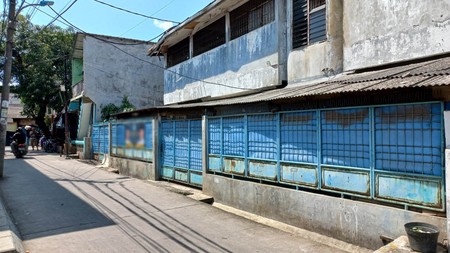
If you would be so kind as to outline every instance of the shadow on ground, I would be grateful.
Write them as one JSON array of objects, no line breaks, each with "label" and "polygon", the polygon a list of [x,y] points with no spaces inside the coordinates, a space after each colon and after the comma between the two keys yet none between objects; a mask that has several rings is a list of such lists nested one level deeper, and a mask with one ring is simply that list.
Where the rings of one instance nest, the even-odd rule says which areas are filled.
[{"label": "shadow on ground", "polygon": [[27,160],[34,159],[33,156],[50,155],[43,152],[41,153],[32,153],[23,159],[15,159],[11,156],[5,159],[4,177],[0,181],[0,193],[5,203],[7,203],[7,210],[21,233],[22,239],[26,240],[60,234],[113,225],[115,224],[112,220],[72,193],[49,178],[27,163]]}]

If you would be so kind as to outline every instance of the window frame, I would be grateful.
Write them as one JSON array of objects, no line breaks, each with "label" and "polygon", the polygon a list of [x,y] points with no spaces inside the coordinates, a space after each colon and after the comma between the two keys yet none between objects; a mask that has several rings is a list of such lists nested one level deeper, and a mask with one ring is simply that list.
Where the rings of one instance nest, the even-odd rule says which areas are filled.
[{"label": "window frame", "polygon": [[[250,0],[245,3],[229,12],[230,20],[230,41],[238,38],[246,34],[257,29],[273,22],[276,20],[276,15],[275,11],[276,9],[276,5],[275,0]],[[245,28],[232,26],[237,22],[241,21],[246,20]],[[251,16],[259,16],[255,14],[260,14],[259,19],[251,20]],[[264,13],[264,9],[269,6],[270,4],[272,8],[268,10],[268,13]],[[255,23],[259,23],[260,24],[255,26]],[[269,13],[269,17],[265,16]]]},{"label": "window frame", "polygon": [[[291,7],[292,12],[291,25],[292,38],[291,42],[292,44],[292,48],[295,49],[306,47],[313,44],[322,42],[327,40],[327,17],[326,12],[327,0],[304,0],[306,3],[306,8],[303,9],[304,16],[302,16],[306,22],[306,37],[300,35],[295,37],[295,33],[302,30],[296,31],[295,22],[301,22],[301,20],[295,20],[295,14],[296,4],[302,4],[301,0],[292,0],[292,9]],[[311,41],[311,15],[323,10],[325,11],[324,23],[324,37],[317,40]],[[312,9],[311,2],[316,1],[321,5],[316,6]]]},{"label": "window frame", "polygon": [[[168,68],[172,67],[189,59],[190,59],[190,37],[188,37],[184,39],[169,47],[166,54],[166,67]],[[182,57],[170,57],[171,54],[175,55],[180,53],[180,52],[187,57],[185,59]],[[186,42],[187,44],[187,52],[186,49]]]},{"label": "window frame", "polygon": [[[200,55],[208,51],[218,47],[226,43],[227,42],[226,33],[226,16],[221,16],[221,17],[195,32],[192,36],[192,57]],[[201,41],[204,36],[216,36],[216,35],[221,37],[209,41],[210,45],[205,45],[205,44],[200,47],[196,46],[200,40]],[[219,27],[223,25],[221,31],[216,31],[218,32],[213,34],[214,30],[210,30]]]}]

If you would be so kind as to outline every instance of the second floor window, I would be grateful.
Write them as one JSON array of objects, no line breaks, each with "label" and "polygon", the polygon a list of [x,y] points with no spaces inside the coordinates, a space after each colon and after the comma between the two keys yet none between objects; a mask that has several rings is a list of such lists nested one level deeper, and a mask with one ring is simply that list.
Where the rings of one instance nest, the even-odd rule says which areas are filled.
[{"label": "second floor window", "polygon": [[167,67],[171,67],[186,60],[190,58],[189,48],[190,42],[189,38],[187,38],[170,47],[169,48],[167,54]]},{"label": "second floor window", "polygon": [[226,42],[225,21],[225,17],[223,17],[218,20],[207,26],[198,31],[193,37],[193,52],[194,56],[196,56],[214,48],[218,47]]},{"label": "second floor window", "polygon": [[241,6],[230,12],[230,21],[231,39],[237,38],[247,33],[265,25],[274,21],[275,19],[275,9],[274,0],[251,0]]},{"label": "second floor window", "polygon": [[321,41],[326,40],[326,0],[293,0],[293,18],[292,22],[293,44],[293,48],[297,48],[301,47],[317,42]]}]

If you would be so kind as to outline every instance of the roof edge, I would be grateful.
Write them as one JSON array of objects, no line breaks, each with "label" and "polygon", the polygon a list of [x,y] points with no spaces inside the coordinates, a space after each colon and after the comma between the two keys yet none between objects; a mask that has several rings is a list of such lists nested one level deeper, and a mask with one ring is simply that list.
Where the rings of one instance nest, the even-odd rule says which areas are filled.
[{"label": "roof edge", "polygon": [[168,37],[182,29],[189,24],[213,9],[219,4],[224,1],[222,0],[215,0],[196,13],[190,17],[189,17],[179,24],[165,31],[163,35],[154,45],[154,46],[149,49],[148,52],[149,55],[154,54],[158,54],[159,49],[166,39]]}]

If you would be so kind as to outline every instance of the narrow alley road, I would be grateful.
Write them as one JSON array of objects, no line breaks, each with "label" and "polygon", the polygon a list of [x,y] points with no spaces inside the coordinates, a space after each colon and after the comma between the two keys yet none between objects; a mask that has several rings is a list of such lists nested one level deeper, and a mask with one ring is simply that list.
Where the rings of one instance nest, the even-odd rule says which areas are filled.
[{"label": "narrow alley road", "polygon": [[9,152],[5,161],[4,177],[0,182],[0,188],[3,199],[22,237],[25,249],[31,253],[38,252],[259,252],[343,252],[343,251],[285,233],[279,230],[256,223],[223,211],[160,187],[138,180],[107,172],[92,165],[75,160],[66,160],[56,155],[39,152],[30,153],[25,159],[15,159]]}]

